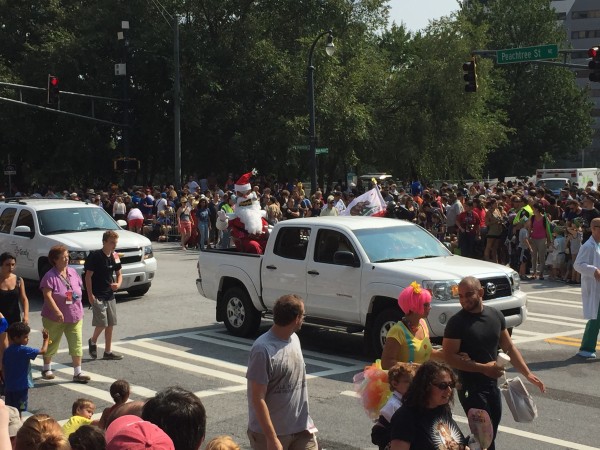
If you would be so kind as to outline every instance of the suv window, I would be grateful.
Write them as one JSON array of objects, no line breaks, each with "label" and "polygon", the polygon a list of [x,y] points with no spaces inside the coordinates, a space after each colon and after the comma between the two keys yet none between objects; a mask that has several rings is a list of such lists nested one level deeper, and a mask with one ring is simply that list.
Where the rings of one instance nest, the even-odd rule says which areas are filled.
[{"label": "suv window", "polygon": [[17,221],[16,226],[28,226],[32,232],[35,232],[35,230],[32,212],[23,208],[19,213],[19,215]]},{"label": "suv window", "polygon": [[301,260],[305,260],[310,232],[310,228],[292,227],[287,227],[279,230],[275,244],[274,253],[279,256],[286,258]]},{"label": "suv window", "polygon": [[37,214],[41,234],[46,235],[81,231],[96,230],[118,230],[119,228],[116,223],[104,209],[99,207],[89,208],[84,208],[72,207],[74,208],[51,209],[38,211]]},{"label": "suv window", "polygon": [[0,216],[0,233],[10,233],[10,231],[14,217],[16,213],[16,208],[5,208]]},{"label": "suv window", "polygon": [[332,264],[334,263],[334,254],[338,251],[349,251],[356,255],[356,252],[346,236],[337,231],[323,229],[318,231],[317,240],[317,246],[314,259],[317,262]]}]

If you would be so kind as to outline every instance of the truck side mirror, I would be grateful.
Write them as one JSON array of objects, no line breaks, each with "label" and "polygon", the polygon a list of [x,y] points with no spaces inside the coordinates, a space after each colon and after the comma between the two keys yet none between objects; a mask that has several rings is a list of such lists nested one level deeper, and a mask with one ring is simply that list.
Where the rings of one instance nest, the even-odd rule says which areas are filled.
[{"label": "truck side mirror", "polygon": [[29,226],[21,225],[22,226],[17,226],[14,230],[14,235],[23,237],[27,237],[31,239],[35,236],[33,230],[32,232]]},{"label": "truck side mirror", "polygon": [[333,260],[334,264],[355,267],[359,267],[360,263],[356,260],[355,256],[352,252],[348,251],[337,251],[334,253]]}]

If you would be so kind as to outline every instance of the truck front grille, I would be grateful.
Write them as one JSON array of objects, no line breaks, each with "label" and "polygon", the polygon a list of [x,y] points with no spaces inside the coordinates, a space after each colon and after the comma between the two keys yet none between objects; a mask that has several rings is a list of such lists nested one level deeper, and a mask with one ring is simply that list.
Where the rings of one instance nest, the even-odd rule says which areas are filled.
[{"label": "truck front grille", "polygon": [[497,298],[506,297],[512,295],[512,290],[510,282],[507,277],[502,276],[498,277],[486,278],[480,279],[481,285],[484,290],[484,294],[483,299],[484,301],[493,299]]}]

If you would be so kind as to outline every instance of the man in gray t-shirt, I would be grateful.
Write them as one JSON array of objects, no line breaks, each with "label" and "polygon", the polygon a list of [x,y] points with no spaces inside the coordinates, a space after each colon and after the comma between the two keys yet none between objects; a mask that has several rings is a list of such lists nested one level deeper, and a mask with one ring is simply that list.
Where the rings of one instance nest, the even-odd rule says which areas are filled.
[{"label": "man in gray t-shirt", "polygon": [[251,348],[246,376],[248,383],[247,391],[249,412],[248,437],[253,450],[280,449],[288,450],[292,445],[294,449],[316,450],[318,448],[315,435],[316,429],[309,415],[305,365],[299,339],[295,332],[300,329],[304,316],[304,307],[302,299],[290,293],[278,299],[273,309],[273,325],[270,330],[258,338]]}]

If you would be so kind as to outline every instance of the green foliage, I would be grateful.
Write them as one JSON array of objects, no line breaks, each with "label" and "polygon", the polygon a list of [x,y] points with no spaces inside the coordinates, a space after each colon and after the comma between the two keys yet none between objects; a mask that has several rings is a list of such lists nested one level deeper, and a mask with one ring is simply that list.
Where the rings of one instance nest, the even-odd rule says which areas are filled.
[{"label": "green foliage", "polygon": [[[494,68],[492,60],[478,57],[479,90],[474,94],[464,93],[462,65],[475,49],[517,47],[549,43],[564,45],[565,38],[545,0],[522,2],[490,0],[485,9],[476,2],[412,35],[401,24],[389,26],[387,0],[265,0],[161,0],[163,11],[151,0],[42,0],[31,2],[0,0],[0,81],[45,87],[48,73],[59,76],[61,90],[108,97],[122,97],[121,79],[114,76],[114,64],[120,61],[124,49],[116,37],[123,19],[130,22],[127,88],[131,112],[130,155],[141,159],[143,168],[134,181],[154,183],[172,181],[174,161],[173,140],[173,20],[179,23],[181,72],[181,125],[183,174],[239,173],[255,166],[262,173],[274,173],[282,177],[308,179],[309,154],[293,147],[308,144],[307,66],[309,49],[319,33],[332,28],[337,52],[330,58],[324,53],[326,37],[317,42],[314,53],[317,146],[330,148],[328,154],[319,156],[319,182],[344,178],[345,171],[390,171],[397,176],[452,179],[478,177],[484,173],[505,174],[534,168],[543,160],[555,160],[590,143],[590,105],[586,93],[577,88],[570,70],[538,64],[520,64]],[[112,159],[125,155],[121,128],[0,102],[0,154],[8,155],[19,165],[20,184],[78,185],[105,184],[118,178],[112,170]],[[96,117],[121,123],[124,106],[115,102],[94,101]],[[61,109],[87,115],[93,109],[90,101],[65,94],[61,96]],[[23,91],[24,101],[45,106],[45,91]],[[0,88],[1,97],[18,98],[16,90]]]}]

